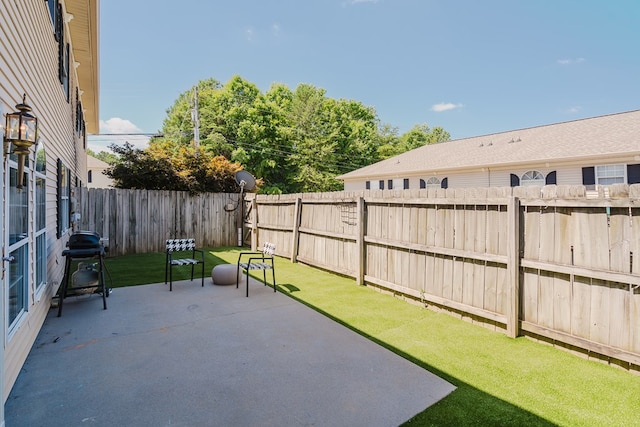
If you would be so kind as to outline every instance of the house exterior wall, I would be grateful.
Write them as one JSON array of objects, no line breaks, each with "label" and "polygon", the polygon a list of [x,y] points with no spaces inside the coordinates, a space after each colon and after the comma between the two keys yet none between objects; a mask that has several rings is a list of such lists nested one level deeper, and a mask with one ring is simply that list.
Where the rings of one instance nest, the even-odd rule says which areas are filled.
[{"label": "house exterior wall", "polygon": [[451,174],[444,173],[438,175],[439,179],[447,178],[448,182],[448,188],[460,188],[483,187],[489,186],[491,174],[489,171],[481,171],[472,171],[461,173],[449,173]]},{"label": "house exterior wall", "polygon": [[[370,189],[379,189],[379,180],[383,180],[386,184],[384,189],[388,189],[387,183],[390,178],[394,181],[394,189],[402,189],[403,178],[409,178],[409,189],[420,189],[420,181],[435,177],[441,181],[447,177],[448,188],[502,187],[509,187],[511,183],[511,174],[516,174],[520,179],[526,172],[533,171],[540,172],[546,178],[548,174],[556,171],[556,185],[583,185],[582,168],[601,165],[626,165],[639,163],[640,159],[631,156],[605,159],[601,161],[584,161],[572,163],[561,163],[557,165],[542,165],[538,164],[522,165],[515,167],[507,167],[493,168],[489,167],[464,171],[440,172],[436,174],[426,174],[417,176],[395,177],[391,178],[374,176],[367,178],[344,180],[344,191],[361,191],[366,189],[366,182],[370,181]],[[400,183],[398,188],[396,183]]]},{"label": "house exterior wall", "polygon": [[103,173],[109,168],[109,164],[91,156],[87,156],[87,169],[88,173],[87,178],[87,188],[113,188],[113,180]]},{"label": "house exterior wall", "polygon": [[[33,109],[32,114],[38,118],[38,149],[44,148],[46,169],[45,185],[46,281],[42,286],[36,286],[36,261],[34,213],[29,213],[27,271],[24,288],[26,297],[23,309],[11,324],[4,324],[2,329],[4,346],[3,373],[3,392],[6,399],[22,367],[49,310],[52,298],[62,280],[64,260],[61,254],[71,233],[71,228],[58,233],[58,179],[57,166],[59,160],[68,168],[73,186],[84,185],[86,174],[86,151],[86,133],[77,130],[78,101],[82,102],[82,93],[78,87],[78,75],[74,64],[76,60],[71,43],[72,37],[68,20],[71,16],[66,13],[64,23],[64,45],[69,42],[69,92],[68,99],[59,77],[59,47],[54,35],[54,31],[47,1],[1,1],[0,7],[0,60],[0,107],[3,113],[2,122],[4,127],[4,114],[15,111],[15,106],[26,93],[26,101]],[[34,211],[36,188],[34,181],[33,167],[35,158],[32,147],[28,167],[24,167],[28,175],[27,186],[22,190],[26,195],[30,212]],[[9,217],[9,195],[16,191],[9,183],[7,155],[4,159],[2,173],[3,217]],[[3,318],[7,320],[8,298],[8,278],[6,273],[2,279],[2,296]],[[2,222],[2,239],[3,255],[10,249],[8,219]],[[86,0],[83,4],[97,7],[97,0]],[[98,88],[84,88],[89,93]],[[66,2],[59,0],[64,11]],[[9,271],[9,265],[5,263],[4,268]]]},{"label": "house exterior wall", "polygon": [[91,181],[86,183],[88,188],[113,188],[113,180],[108,177],[102,173],[107,169],[102,167],[89,167],[88,170],[91,175]]}]

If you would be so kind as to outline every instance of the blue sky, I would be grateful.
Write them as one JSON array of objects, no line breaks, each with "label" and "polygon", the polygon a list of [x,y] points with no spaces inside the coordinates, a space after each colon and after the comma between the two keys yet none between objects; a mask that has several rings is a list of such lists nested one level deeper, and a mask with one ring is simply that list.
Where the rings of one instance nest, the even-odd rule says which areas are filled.
[{"label": "blue sky", "polygon": [[[329,97],[356,100],[375,108],[382,123],[397,127],[402,134],[418,123],[443,127],[455,139],[640,109],[640,0],[623,0],[242,0],[224,1],[184,0],[178,1],[104,0],[100,1],[100,109],[101,133],[153,133],[161,129],[167,111],[178,97],[202,79],[214,78],[224,83],[237,74],[266,91],[275,81],[293,88],[304,82],[325,89]],[[142,146],[147,138],[91,136],[90,147],[98,151],[111,142],[121,143],[122,138]]]}]

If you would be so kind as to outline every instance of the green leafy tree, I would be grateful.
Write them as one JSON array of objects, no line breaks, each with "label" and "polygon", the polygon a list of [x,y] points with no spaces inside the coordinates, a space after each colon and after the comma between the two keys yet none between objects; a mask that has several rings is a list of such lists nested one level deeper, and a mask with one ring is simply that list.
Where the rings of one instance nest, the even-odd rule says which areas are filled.
[{"label": "green leafy tree", "polygon": [[288,182],[288,172],[291,168],[289,156],[291,152],[291,134],[287,116],[293,95],[286,85],[274,84],[266,93],[255,98],[251,109],[252,121],[244,120],[237,142],[237,146],[232,155],[232,159],[242,163],[248,169],[264,180],[265,184],[262,191],[270,193],[279,193],[291,191]]},{"label": "green leafy tree", "polygon": [[188,191],[192,193],[213,192],[229,192],[236,191],[235,173],[242,169],[241,164],[232,162],[221,156],[217,156],[189,145],[177,146],[173,143],[162,140],[152,142],[145,150],[139,149],[126,142],[124,146],[110,145],[111,149],[119,155],[118,160],[105,173],[114,180],[114,187],[119,188],[160,190]]},{"label": "green leafy tree", "polygon": [[178,184],[178,179],[174,171],[169,158],[165,156],[160,158],[155,157],[151,152],[137,148],[126,142],[122,147],[115,144],[110,145],[110,149],[119,156],[118,161],[105,171],[105,174],[114,180],[114,187],[119,188],[165,190],[174,189]]},{"label": "green leafy tree", "polygon": [[335,153],[336,142],[327,137],[328,124],[323,120],[325,115],[323,110],[325,99],[325,91],[306,84],[301,84],[295,90],[288,116],[292,130],[290,135],[292,151],[289,157],[292,168],[290,172],[289,180],[295,190],[304,192],[315,191],[327,191],[338,186],[338,182],[332,182],[332,177],[326,172],[330,172],[335,163]]},{"label": "green leafy tree", "polygon": [[425,145],[442,142],[450,140],[450,134],[440,127],[431,129],[425,124],[415,125],[412,129],[411,129],[399,137],[388,137],[384,143],[378,149],[378,154],[381,160],[406,152]]},{"label": "green leafy tree", "polygon": [[[441,128],[430,129],[425,125],[418,125],[399,137],[396,128],[386,125],[380,126],[375,110],[357,101],[328,98],[324,89],[301,83],[293,91],[283,84],[275,83],[263,94],[254,84],[234,75],[225,85],[214,79],[201,80],[197,85],[198,92],[197,103],[201,152],[216,156],[223,156],[228,160],[243,164],[244,168],[263,180],[262,192],[272,193],[340,190],[343,182],[336,180],[336,176],[426,144],[448,140],[450,135]],[[195,92],[193,88],[179,96],[167,113],[162,132],[164,137],[154,138],[153,142],[162,144],[164,150],[172,157],[185,155],[183,149],[193,143],[194,125]]]}]

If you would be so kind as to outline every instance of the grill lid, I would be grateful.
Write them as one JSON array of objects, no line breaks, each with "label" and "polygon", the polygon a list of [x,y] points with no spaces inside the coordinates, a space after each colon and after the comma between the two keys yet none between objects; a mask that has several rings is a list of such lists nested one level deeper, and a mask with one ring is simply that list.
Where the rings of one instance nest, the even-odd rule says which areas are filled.
[{"label": "grill lid", "polygon": [[77,231],[72,234],[69,239],[68,244],[69,249],[85,249],[100,248],[100,236],[97,232],[89,231]]}]

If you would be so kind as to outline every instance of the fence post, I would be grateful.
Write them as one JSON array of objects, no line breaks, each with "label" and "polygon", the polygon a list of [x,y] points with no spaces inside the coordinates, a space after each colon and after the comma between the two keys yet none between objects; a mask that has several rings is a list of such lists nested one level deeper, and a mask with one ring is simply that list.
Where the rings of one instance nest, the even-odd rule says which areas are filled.
[{"label": "fence post", "polygon": [[366,260],[365,239],[365,231],[366,211],[364,197],[358,197],[356,206],[358,222],[357,233],[357,240],[356,244],[358,253],[358,263],[356,275],[356,285],[364,285],[364,280]]},{"label": "fence post", "polygon": [[258,244],[258,223],[257,225],[258,217],[258,212],[257,195],[255,195],[251,200],[252,207],[251,210],[251,250],[256,252]]},{"label": "fence post", "polygon": [[509,297],[507,315],[507,335],[512,338],[518,337],[519,333],[520,292],[520,206],[518,197],[510,196],[507,204],[508,224],[507,247],[507,277],[510,292]]},{"label": "fence post", "polygon": [[297,256],[299,248],[299,227],[301,218],[302,202],[302,198],[296,198],[294,216],[293,221],[294,219],[292,238],[292,247],[290,260],[293,264],[297,262]]}]

